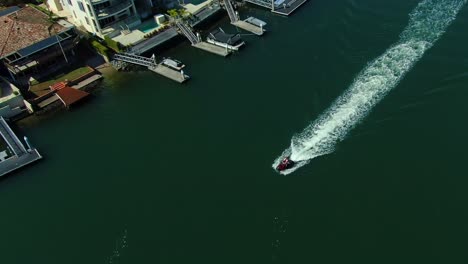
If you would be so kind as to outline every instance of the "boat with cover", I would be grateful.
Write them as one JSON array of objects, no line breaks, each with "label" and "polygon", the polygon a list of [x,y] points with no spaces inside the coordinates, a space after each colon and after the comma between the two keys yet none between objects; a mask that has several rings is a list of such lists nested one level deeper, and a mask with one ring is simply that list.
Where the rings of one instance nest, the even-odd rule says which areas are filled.
[{"label": "boat with cover", "polygon": [[254,17],[249,17],[243,21],[245,21],[245,22],[249,23],[258,27],[264,28],[267,24],[267,23],[261,20]]},{"label": "boat with cover", "polygon": [[240,34],[228,34],[224,32],[221,28],[220,28],[211,32],[207,38],[207,42],[218,46],[232,50],[236,50],[236,51],[246,43],[241,39]]},{"label": "boat with cover", "polygon": [[179,71],[183,69],[186,66],[183,63],[177,60],[169,58],[164,58],[162,62],[163,65],[175,70]]}]

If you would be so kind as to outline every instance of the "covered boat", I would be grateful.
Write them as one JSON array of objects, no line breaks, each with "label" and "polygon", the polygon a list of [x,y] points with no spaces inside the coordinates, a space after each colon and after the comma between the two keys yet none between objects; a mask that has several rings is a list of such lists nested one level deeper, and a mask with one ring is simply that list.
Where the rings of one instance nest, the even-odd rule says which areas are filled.
[{"label": "covered boat", "polygon": [[207,42],[212,44],[232,50],[237,50],[246,43],[241,39],[240,34],[228,34],[224,32],[221,28],[220,28],[211,32],[207,38]]},{"label": "covered boat", "polygon": [[177,60],[169,58],[165,58],[164,60],[163,58],[162,64],[166,66],[175,70],[179,71],[185,67],[185,65],[181,62]]},{"label": "covered boat", "polygon": [[249,23],[258,27],[264,28],[267,24],[267,23],[261,20],[254,17],[249,17],[243,21],[245,21],[245,22]]}]

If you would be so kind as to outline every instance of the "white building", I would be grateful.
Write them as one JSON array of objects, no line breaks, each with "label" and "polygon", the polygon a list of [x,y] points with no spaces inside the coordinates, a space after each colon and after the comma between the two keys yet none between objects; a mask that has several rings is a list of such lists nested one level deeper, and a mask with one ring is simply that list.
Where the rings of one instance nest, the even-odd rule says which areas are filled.
[{"label": "white building", "polygon": [[141,24],[140,17],[135,6],[134,0],[47,0],[47,4],[51,10],[51,11],[60,15],[66,15],[71,22],[78,26],[85,28],[89,32],[94,33],[103,39],[106,35],[111,38],[119,35],[121,31],[129,30]]}]

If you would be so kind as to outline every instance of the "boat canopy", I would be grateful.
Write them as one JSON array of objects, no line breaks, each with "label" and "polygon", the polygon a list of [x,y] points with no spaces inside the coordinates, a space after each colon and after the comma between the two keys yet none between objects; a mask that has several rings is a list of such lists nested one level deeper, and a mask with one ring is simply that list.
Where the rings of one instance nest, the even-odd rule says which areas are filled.
[{"label": "boat canopy", "polygon": [[221,30],[220,29],[216,29],[210,33],[210,36],[215,40],[219,42],[222,42],[230,45],[234,45],[241,41],[243,41],[242,40],[239,34],[227,34]]}]

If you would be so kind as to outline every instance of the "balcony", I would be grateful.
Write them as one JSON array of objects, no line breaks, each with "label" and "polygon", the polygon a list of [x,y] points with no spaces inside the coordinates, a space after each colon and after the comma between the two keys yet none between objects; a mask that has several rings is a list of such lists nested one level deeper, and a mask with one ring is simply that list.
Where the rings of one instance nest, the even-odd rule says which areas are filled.
[{"label": "balcony", "polygon": [[118,35],[119,34],[121,30],[127,30],[128,28],[132,29],[131,28],[140,24],[141,22],[140,18],[138,16],[134,15],[135,16],[132,16],[122,20],[116,21],[107,26],[101,30],[101,34],[105,36],[111,37],[111,38]]},{"label": "balcony", "polygon": [[131,0],[127,0],[121,3],[115,4],[105,8],[95,10],[96,14],[97,14],[98,18],[102,18],[113,15],[129,8],[133,5],[133,2]]}]

